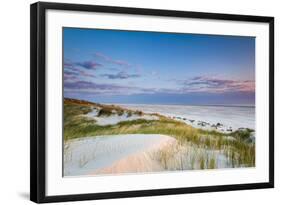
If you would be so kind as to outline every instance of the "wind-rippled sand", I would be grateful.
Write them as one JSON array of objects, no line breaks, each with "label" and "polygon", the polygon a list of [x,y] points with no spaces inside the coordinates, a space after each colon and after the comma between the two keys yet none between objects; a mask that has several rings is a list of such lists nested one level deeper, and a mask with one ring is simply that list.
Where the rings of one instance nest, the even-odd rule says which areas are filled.
[{"label": "wind-rippled sand", "polygon": [[123,135],[96,136],[70,140],[64,143],[64,176],[90,175],[101,174],[128,173],[160,171],[164,169],[159,162],[151,157],[153,152],[154,153],[166,147],[176,143],[176,139],[165,135],[157,134],[127,134]]}]

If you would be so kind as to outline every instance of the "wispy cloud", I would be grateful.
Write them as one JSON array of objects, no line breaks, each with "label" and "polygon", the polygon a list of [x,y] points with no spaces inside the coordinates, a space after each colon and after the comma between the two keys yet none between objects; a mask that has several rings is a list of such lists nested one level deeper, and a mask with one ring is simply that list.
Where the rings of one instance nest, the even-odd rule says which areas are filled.
[{"label": "wispy cloud", "polygon": [[99,63],[94,61],[88,61],[74,62],[67,60],[65,60],[64,63],[64,68],[67,68],[77,70],[79,67],[82,68],[89,70],[92,69],[90,70],[95,70],[99,68],[100,67],[102,67],[102,64]]},{"label": "wispy cloud", "polygon": [[[74,62],[74,63],[70,61],[65,61],[64,64],[64,80],[74,80],[79,78],[80,77],[89,77],[93,78],[96,76],[90,72],[96,69],[96,66],[100,66],[95,64],[97,63],[88,63],[88,64],[84,62]],[[83,68],[80,68],[81,67]],[[87,67],[89,68],[86,68]],[[87,69],[84,69],[85,68]]]},{"label": "wispy cloud", "polygon": [[236,92],[254,92],[255,90],[255,81],[251,80],[231,80],[227,79],[215,78],[203,76],[198,76],[184,81],[182,90],[185,92],[204,92],[215,93]]},{"label": "wispy cloud", "polygon": [[122,71],[116,74],[103,74],[100,76],[107,77],[109,79],[122,79],[137,78],[142,76],[139,74],[129,74],[126,72]]},{"label": "wispy cloud", "polygon": [[104,61],[108,63],[109,63],[121,66],[127,67],[131,67],[132,65],[126,61],[122,60],[117,60],[110,57],[101,53],[97,52],[93,54],[95,55],[93,56],[95,56]]},{"label": "wispy cloud", "polygon": [[86,69],[91,69],[95,70],[100,67],[102,66],[102,64],[92,61],[86,61],[82,62],[77,62],[76,65]]},{"label": "wispy cloud", "polygon": [[68,60],[65,60],[64,63],[64,67],[67,68],[73,68],[75,64]]},{"label": "wispy cloud", "polygon": [[82,70],[78,73],[82,76],[85,77],[95,78],[96,76],[94,74],[87,72],[86,72]]},{"label": "wispy cloud", "polygon": [[153,89],[147,88],[143,88],[132,86],[127,86],[112,84],[104,84],[96,83],[89,81],[79,80],[81,81],[75,80],[77,81],[64,81],[64,91],[70,93],[87,93],[91,94],[114,95],[122,95],[141,94],[146,93],[146,94],[150,93],[154,93],[156,91],[152,88]]},{"label": "wispy cloud", "polygon": [[73,81],[77,80],[76,73],[64,73],[64,81]]},{"label": "wispy cloud", "polygon": [[73,75],[77,75],[78,73],[76,71],[66,70],[64,71],[64,75],[69,75],[67,76]]}]

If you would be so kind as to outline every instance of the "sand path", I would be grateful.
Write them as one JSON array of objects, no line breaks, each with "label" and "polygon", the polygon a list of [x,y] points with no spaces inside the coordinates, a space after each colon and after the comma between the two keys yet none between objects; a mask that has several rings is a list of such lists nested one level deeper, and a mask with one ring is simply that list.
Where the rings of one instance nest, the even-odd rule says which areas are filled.
[{"label": "sand path", "polygon": [[115,135],[103,136],[89,137],[71,140],[65,143],[64,162],[64,175],[68,176],[87,175],[104,174],[131,173],[142,172],[159,171],[163,169],[158,162],[152,159],[152,154],[156,151],[177,142],[174,138],[165,135],[151,134],[128,134],[126,135]]}]

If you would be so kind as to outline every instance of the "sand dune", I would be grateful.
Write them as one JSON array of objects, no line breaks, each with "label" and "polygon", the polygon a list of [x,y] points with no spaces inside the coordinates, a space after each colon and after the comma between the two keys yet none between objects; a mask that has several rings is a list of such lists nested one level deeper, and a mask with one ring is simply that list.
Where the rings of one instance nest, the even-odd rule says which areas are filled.
[{"label": "sand dune", "polygon": [[139,115],[135,114],[129,114],[126,112],[122,113],[124,114],[119,115],[115,113],[112,114],[108,116],[98,116],[99,110],[100,109],[95,108],[90,112],[85,115],[95,120],[97,125],[105,126],[106,125],[114,125],[120,123],[118,122],[131,121],[140,119],[149,120],[158,120],[159,118],[157,116],[148,114]]},{"label": "sand dune", "polygon": [[171,144],[176,143],[176,139],[165,135],[153,134],[131,134],[129,135],[121,135],[101,136],[81,138],[67,141],[65,144],[64,161],[64,175],[69,176],[86,175],[101,174],[122,173],[152,171],[158,171],[162,170],[161,164],[151,158],[151,154]]},{"label": "sand dune", "polygon": [[93,174],[103,174],[122,173],[127,173],[148,172],[152,172],[163,171],[163,168],[160,163],[152,159],[150,154],[146,152],[141,152],[139,153],[133,154],[129,156],[119,160],[112,165],[98,170],[92,173]]}]

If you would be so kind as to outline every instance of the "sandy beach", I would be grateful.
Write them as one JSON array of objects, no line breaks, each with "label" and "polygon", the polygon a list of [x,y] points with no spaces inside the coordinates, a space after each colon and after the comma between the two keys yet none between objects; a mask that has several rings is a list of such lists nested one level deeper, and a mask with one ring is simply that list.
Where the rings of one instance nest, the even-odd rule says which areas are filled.
[{"label": "sandy beach", "polygon": [[255,129],[255,107],[253,106],[215,106],[203,106],[181,105],[159,105],[137,104],[120,104],[123,108],[140,110],[146,113],[157,113],[173,119],[178,120],[194,127],[207,130],[216,130],[225,133],[229,133],[236,130],[240,129],[245,128]]}]

